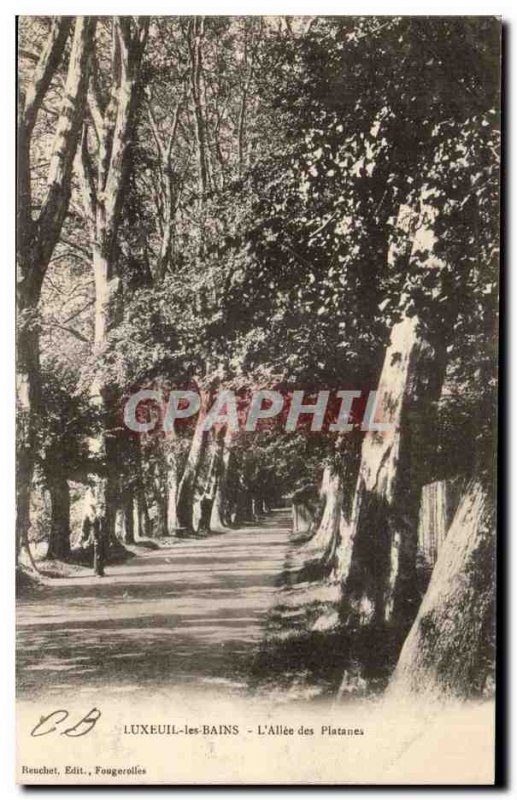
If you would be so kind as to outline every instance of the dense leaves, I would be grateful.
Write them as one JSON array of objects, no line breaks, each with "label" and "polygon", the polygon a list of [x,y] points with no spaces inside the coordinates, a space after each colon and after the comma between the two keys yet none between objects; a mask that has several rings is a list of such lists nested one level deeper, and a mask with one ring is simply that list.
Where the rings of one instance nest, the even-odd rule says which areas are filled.
[{"label": "dense leaves", "polygon": [[[353,17],[302,19],[212,18],[153,18],[142,69],[117,254],[123,285],[121,314],[101,350],[91,355],[93,299],[86,223],[75,183],[63,235],[45,283],[40,310],[48,421],[44,438],[68,447],[92,423],[79,399],[95,377],[124,396],[134,387],[158,382],[246,387],[375,387],[391,327],[402,312],[416,314],[442,350],[445,387],[438,417],[438,473],[455,450],[459,469],[471,468],[476,459],[493,452],[498,273],[498,24],[493,18]],[[317,480],[330,446],[275,432],[262,440],[240,442],[239,449],[292,489],[295,473]],[[97,29],[98,92],[104,105],[109,101],[111,23],[107,17]],[[32,36],[36,43],[45,35],[46,21],[21,25],[22,64]],[[455,444],[467,428],[472,429],[472,449],[459,456]],[[38,139],[38,159],[50,139],[42,132]],[[93,142],[93,121],[86,119],[86,136]],[[73,446],[66,463],[80,457]],[[84,414],[77,429],[69,421]],[[21,69],[21,84],[31,71]],[[51,113],[41,122],[50,128]]]}]

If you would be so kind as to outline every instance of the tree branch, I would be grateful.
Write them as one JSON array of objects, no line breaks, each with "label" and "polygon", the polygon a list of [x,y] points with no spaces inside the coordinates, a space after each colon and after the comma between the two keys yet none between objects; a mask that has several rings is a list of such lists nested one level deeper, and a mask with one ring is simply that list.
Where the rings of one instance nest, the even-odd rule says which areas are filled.
[{"label": "tree branch", "polygon": [[90,159],[88,150],[87,133],[87,128],[84,124],[79,153],[76,160],[77,164],[83,204],[90,232],[91,238],[94,239],[95,235],[95,225],[97,202],[94,173]]},{"label": "tree branch", "polygon": [[40,269],[45,270],[58,239],[68,206],[71,192],[71,180],[74,160],[82,125],[89,75],[89,65],[96,22],[94,17],[77,17],[64,95],[51,156],[47,186],[47,193],[38,220],[38,244]]},{"label": "tree branch", "polygon": [[71,26],[72,17],[56,17],[53,21],[47,42],[41,54],[34,72],[32,80],[26,94],[22,110],[22,123],[26,137],[30,137],[40,108],[62,56]]}]

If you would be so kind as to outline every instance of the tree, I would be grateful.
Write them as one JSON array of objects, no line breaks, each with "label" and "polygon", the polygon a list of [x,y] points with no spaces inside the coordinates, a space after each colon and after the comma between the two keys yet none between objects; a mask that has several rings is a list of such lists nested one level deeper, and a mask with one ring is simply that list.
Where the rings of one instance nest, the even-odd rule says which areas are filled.
[{"label": "tree", "polygon": [[45,486],[50,496],[51,514],[47,558],[67,560],[71,553],[70,494],[69,481],[87,482],[89,472],[102,470],[102,464],[91,459],[86,446],[86,437],[99,423],[92,411],[87,394],[77,392],[77,374],[70,366],[61,364],[58,359],[49,357],[48,351],[42,360],[41,371],[41,404],[36,417],[37,429],[35,461],[40,468]]},{"label": "tree", "polygon": [[[94,64],[88,104],[94,130],[87,124],[83,130],[79,162],[82,194],[92,253],[92,265],[95,283],[94,357],[100,360],[106,347],[109,334],[121,319],[121,298],[122,280],[120,270],[118,237],[129,170],[128,152],[134,132],[136,106],[141,87],[140,80],[141,64],[149,26],[149,18],[116,17],[108,25],[111,30],[101,30],[97,38],[98,52],[102,53],[102,35],[111,34],[111,51],[107,68],[111,74],[112,82],[109,91],[102,91],[99,73],[99,60]],[[108,431],[113,427],[116,396],[108,382],[102,377],[102,362],[91,384],[92,399],[103,409],[105,420],[100,436],[91,442],[92,451],[103,454],[106,461],[106,476],[96,476],[94,492],[97,517],[101,523],[106,537],[113,533],[116,492],[113,472],[117,451],[115,437]],[[92,161],[91,146],[95,153],[95,167]]]},{"label": "tree", "polygon": [[[340,603],[326,618],[347,657],[345,683],[352,671],[367,679],[387,679],[410,629],[400,664],[403,685],[411,670],[460,687],[470,680],[445,664],[454,645],[464,647],[473,677],[483,630],[488,630],[490,585],[483,583],[480,616],[466,616],[474,647],[467,649],[468,629],[448,629],[444,617],[471,598],[480,573],[476,553],[491,549],[488,476],[493,467],[496,384],[498,136],[498,24],[490,18],[166,18],[106,17],[96,21],[38,20],[34,40],[48,39],[25,97],[20,152],[20,237],[22,349],[20,396],[32,426],[24,441],[25,517],[32,465],[40,466],[53,498],[48,554],[67,558],[69,543],[68,482],[77,478],[95,489],[91,513],[107,535],[131,544],[140,536],[191,533],[259,520],[273,503],[312,498],[313,524],[289,558],[290,577],[321,588]],[[352,431],[284,431],[282,416],[253,432],[222,425],[208,432],[192,418],[165,435],[157,430],[138,437],[124,427],[122,410],[127,397],[143,387],[162,391],[164,399],[146,410],[163,418],[168,391],[188,388],[202,393],[201,418],[218,392],[231,389],[238,397],[239,415],[257,389],[277,389],[288,404],[293,391],[359,390],[351,408]],[[459,521],[469,531],[461,541],[454,524],[450,533],[457,546],[429,583],[429,598],[418,612],[428,577],[418,568],[417,523],[422,485],[459,475],[470,488]],[[377,420],[391,424],[389,431],[361,427],[366,396],[377,387]],[[60,80],[67,71],[71,84],[62,110]],[[319,611],[313,606],[306,615],[309,628]],[[55,129],[61,142],[55,154],[51,138]],[[417,661],[415,643],[422,643],[423,663]],[[315,622],[325,647],[325,629]]]},{"label": "tree", "polygon": [[36,215],[32,167],[33,134],[46,97],[64,52],[72,21],[67,18],[57,18],[52,22],[47,44],[43,49],[28,86],[23,87],[19,104],[18,143],[17,250],[18,271],[17,288],[17,306],[19,317],[17,345],[17,404],[18,408],[17,451],[17,561],[22,547],[27,545],[29,517],[30,490],[34,463],[35,439],[34,416],[40,401],[39,370],[39,335],[37,311],[43,281],[66,215],[70,198],[73,163],[81,129],[89,74],[89,60],[95,27],[95,19],[76,17],[65,86],[49,160],[45,191]]},{"label": "tree", "polygon": [[425,694],[435,699],[455,697],[465,698],[490,693],[494,677],[495,612],[493,578],[495,570],[495,520],[492,499],[493,487],[474,479],[466,489],[436,564],[428,587],[410,631],[405,641],[391,682],[390,693],[402,695],[409,693]]},{"label": "tree", "polygon": [[[435,125],[430,132],[426,158],[419,174],[424,177],[411,243],[410,261],[401,302],[406,317],[393,328],[392,345],[388,348],[379,388],[385,393],[384,416],[397,423],[394,433],[366,434],[351,523],[340,544],[339,575],[342,582],[341,614],[346,625],[368,639],[370,647],[379,647],[390,638],[394,653],[411,624],[420,599],[417,592],[416,559],[418,507],[422,485],[429,479],[430,453],[435,444],[433,410],[447,376],[450,354],[462,347],[461,340],[454,339],[481,293],[497,279],[497,236],[492,223],[498,217],[493,190],[497,184],[497,123],[493,111],[493,84],[487,81],[484,113],[468,117],[472,107],[465,106],[464,116]],[[478,448],[474,469],[482,472],[485,446]],[[477,322],[479,342],[487,319],[482,316]],[[406,376],[397,381],[394,373],[407,364]],[[492,315],[488,337],[492,336],[496,317]],[[474,375],[477,365],[471,361],[467,369]],[[485,387],[488,396],[491,392],[492,374]],[[471,475],[473,463],[461,468]],[[393,339],[402,336],[398,345]],[[464,368],[469,360],[462,358]]]}]

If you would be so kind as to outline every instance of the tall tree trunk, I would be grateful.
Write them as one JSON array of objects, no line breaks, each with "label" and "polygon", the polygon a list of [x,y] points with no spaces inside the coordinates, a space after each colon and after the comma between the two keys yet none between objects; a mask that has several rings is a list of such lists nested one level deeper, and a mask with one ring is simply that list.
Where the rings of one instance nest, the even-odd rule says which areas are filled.
[{"label": "tall tree trunk", "polygon": [[123,500],[124,528],[124,542],[127,544],[134,544],[135,542],[134,513],[133,515],[133,490],[124,493]]},{"label": "tall tree trunk", "polygon": [[[90,437],[88,444],[90,453],[103,460],[106,468],[103,473],[91,476],[95,486],[95,496],[99,504],[99,513],[101,508],[105,510],[102,516],[98,513],[102,534],[107,542],[115,536],[115,513],[110,513],[108,498],[116,496],[118,492],[118,474],[120,467],[118,456],[118,443],[105,433],[115,426],[114,414],[117,402],[115,393],[95,376],[90,389],[93,406],[98,410],[101,420],[101,426],[94,436]],[[109,262],[105,254],[105,244],[94,243],[93,248],[93,265],[95,285],[94,352],[100,356],[106,344],[108,332],[119,318],[120,309],[120,279],[113,275],[113,264]]]},{"label": "tall tree trunk", "polygon": [[313,535],[307,542],[302,551],[310,558],[323,558],[339,532],[339,524],[344,495],[343,479],[335,464],[325,466],[320,491],[320,499],[323,503],[323,512]]},{"label": "tall tree trunk", "polygon": [[[90,233],[93,258],[92,262],[95,284],[95,315],[94,354],[101,355],[106,345],[109,332],[119,323],[121,312],[121,280],[118,262],[118,234],[128,177],[128,151],[134,132],[134,118],[140,82],[141,62],[147,38],[149,18],[114,17],[113,22],[112,77],[111,97],[105,109],[101,111],[103,104],[98,95],[97,83],[94,79],[88,99],[98,145],[94,167],[89,148],[88,129],[84,128],[79,164],[83,203]],[[106,470],[103,476],[93,475],[96,510],[92,509],[106,543],[115,537],[114,525],[115,514],[111,504],[116,494],[116,476],[119,468],[118,457],[118,444],[106,433],[115,426],[115,411],[118,399],[113,388],[105,384],[104,378],[96,376],[91,385],[92,400],[100,412],[102,427],[89,441],[90,450],[105,461]]]},{"label": "tall tree trunk", "polygon": [[332,463],[326,465],[322,478],[320,493],[320,513],[315,516],[312,535],[300,549],[293,561],[297,561],[297,568],[301,570],[300,576],[309,579],[320,579],[326,577],[334,570],[334,578],[339,579],[338,572],[337,555],[342,537],[346,540],[350,523],[351,511],[359,464],[360,440],[356,430],[339,437],[337,441]]},{"label": "tall tree trunk", "polygon": [[315,519],[316,526],[314,535],[303,544],[298,551],[291,556],[290,569],[294,579],[298,581],[317,581],[328,577],[332,571],[335,560],[335,554],[340,538],[341,531],[346,530],[349,523],[350,499],[350,492],[345,499],[345,488],[343,476],[336,469],[335,465],[326,465],[320,491],[320,506],[324,505],[319,519]]},{"label": "tall tree trunk", "polygon": [[416,693],[441,698],[448,696],[465,698],[488,691],[493,678],[495,623],[495,516],[493,502],[493,486],[489,490],[478,480],[472,480],[466,489],[440,552],[427,589],[414,622],[404,644],[392,680],[390,691],[399,694]]},{"label": "tall tree trunk", "polygon": [[178,487],[177,501],[176,508],[179,527],[184,529],[188,532],[193,530],[193,508],[194,504],[197,480],[200,466],[206,448],[207,440],[206,432],[196,431],[193,438],[189,454],[181,480]]},{"label": "tall tree trunk", "polygon": [[[246,146],[246,121],[248,101],[254,68],[254,63],[256,52],[254,22],[253,18],[244,19],[244,24],[243,69],[244,73],[241,84],[241,94],[239,106],[237,129],[237,150],[239,174],[242,175],[246,166],[246,158],[248,154]],[[258,35],[260,36],[263,21],[259,20],[259,28]],[[250,36],[248,33],[248,25],[251,21],[251,27]],[[249,35],[250,41],[247,40]]]},{"label": "tall tree trunk", "polygon": [[143,539],[149,536],[151,526],[145,494],[143,487],[137,489],[134,499],[134,524],[135,536],[140,539]]},{"label": "tall tree trunk", "polygon": [[173,536],[178,528],[177,499],[178,485],[178,469],[176,453],[173,451],[169,451],[166,456],[167,480],[167,532],[169,536]]},{"label": "tall tree trunk", "polygon": [[151,534],[151,524],[147,496],[147,484],[148,486],[147,471],[145,468],[145,454],[142,447],[142,443],[140,440],[136,443],[135,456],[136,469],[133,483],[134,503],[134,527],[136,538],[145,538]]},{"label": "tall tree trunk", "polygon": [[190,58],[190,90],[194,112],[197,157],[200,200],[202,204],[207,192],[209,183],[208,163],[203,102],[201,82],[202,82],[202,45],[204,37],[204,17],[195,17],[190,25],[188,36],[188,43]]},{"label": "tall tree trunk", "polygon": [[16,563],[18,563],[22,550],[28,551],[28,533],[30,525],[30,503],[32,478],[34,469],[36,440],[35,416],[39,402],[39,338],[34,323],[20,321],[17,336],[16,391],[17,412],[16,451],[16,490],[17,512],[16,535]]},{"label": "tall tree trunk", "polygon": [[40,402],[39,353],[39,334],[36,316],[43,280],[62,228],[70,200],[72,169],[80,133],[89,75],[89,57],[95,29],[95,18],[77,17],[64,92],[48,168],[47,191],[37,219],[33,218],[31,176],[31,142],[38,115],[63,54],[71,25],[71,19],[57,18],[53,21],[49,38],[36,67],[31,84],[20,104],[19,112],[17,160],[18,173],[17,194],[17,309],[18,315],[17,358],[17,498],[16,557],[17,563],[23,546],[27,547],[31,487],[35,455],[35,413]]},{"label": "tall tree trunk", "polygon": [[70,524],[70,492],[68,483],[65,477],[59,473],[47,471],[46,479],[51,501],[51,523],[47,558],[52,559],[65,560],[69,559],[71,552],[70,537],[71,533]]},{"label": "tall tree trunk", "polygon": [[156,530],[157,535],[161,538],[166,537],[168,533],[167,523],[168,519],[167,515],[168,511],[168,500],[166,495],[162,495],[157,502],[157,509],[158,513],[156,519],[157,523]]},{"label": "tall tree trunk", "polygon": [[186,464],[177,490],[176,511],[178,526],[188,533],[195,529],[193,516],[198,476],[207,447],[208,439],[208,432],[203,430],[200,424],[208,409],[209,397],[207,392],[201,392],[201,406],[196,427],[193,436]]},{"label": "tall tree trunk", "polygon": [[441,386],[434,353],[422,334],[416,317],[407,317],[394,326],[381,375],[377,399],[378,419],[390,427],[381,431],[371,430],[367,432],[362,445],[361,461],[350,524],[342,528],[336,555],[336,573],[342,583],[343,618],[354,625],[406,625],[413,619],[417,603],[416,566],[418,516],[421,488],[426,478],[425,438],[424,431],[429,435],[432,401],[437,399],[437,387]]},{"label": "tall tree trunk", "polygon": [[156,210],[159,217],[161,233],[160,249],[152,270],[153,281],[157,286],[162,282],[171,264],[173,248],[175,218],[177,207],[179,187],[177,183],[177,177],[173,165],[173,149],[178,130],[180,116],[184,100],[184,95],[179,100],[170,121],[168,120],[170,126],[166,138],[162,134],[154,113],[150,91],[148,89],[148,113],[151,128],[158,152],[159,160],[159,177],[160,195]]},{"label": "tall tree trunk", "polygon": [[217,472],[216,485],[211,514],[210,525],[211,529],[215,531],[225,530],[229,524],[227,489],[231,456],[231,444],[233,436],[231,430],[227,429],[221,444],[221,449],[217,466]]},{"label": "tall tree trunk", "polygon": [[209,432],[196,483],[194,498],[193,528],[197,532],[209,532],[211,528],[211,517],[213,504],[220,475],[221,461],[224,444],[224,430],[213,430]]}]

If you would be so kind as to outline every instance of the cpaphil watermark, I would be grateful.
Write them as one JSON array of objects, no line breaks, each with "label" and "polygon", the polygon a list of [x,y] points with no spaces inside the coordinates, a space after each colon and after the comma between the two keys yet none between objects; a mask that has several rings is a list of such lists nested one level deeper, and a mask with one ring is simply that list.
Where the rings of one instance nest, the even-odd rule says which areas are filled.
[{"label": "cpaphil watermark", "polygon": [[233,432],[255,432],[263,429],[269,424],[275,424],[288,433],[298,431],[344,434],[353,430],[385,432],[394,428],[393,423],[379,418],[383,405],[379,390],[367,391],[344,389],[324,389],[319,391],[264,389],[243,393],[228,389],[209,394],[190,389],[166,390],[155,388],[141,388],[131,394],[126,400],[123,407],[124,424],[130,431],[141,434],[166,433],[174,432],[185,423],[194,424],[203,431],[224,427]]}]

